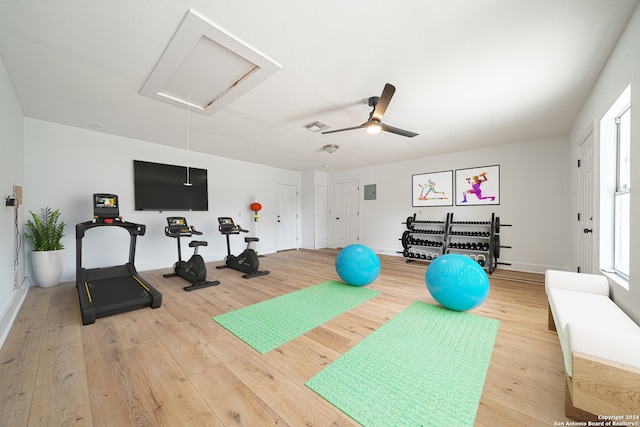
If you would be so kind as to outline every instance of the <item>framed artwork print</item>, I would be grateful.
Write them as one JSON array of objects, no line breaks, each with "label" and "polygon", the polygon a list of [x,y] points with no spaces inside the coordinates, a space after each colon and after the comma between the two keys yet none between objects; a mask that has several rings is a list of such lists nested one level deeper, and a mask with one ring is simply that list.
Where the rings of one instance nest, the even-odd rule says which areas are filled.
[{"label": "framed artwork print", "polygon": [[500,202],[499,193],[500,182],[499,165],[495,165],[464,169],[460,169],[456,170],[455,179],[456,190],[455,194],[456,206],[482,205],[498,205]]},{"label": "framed artwork print", "polygon": [[453,170],[448,171],[434,172],[430,173],[418,174],[412,176],[412,207],[418,207],[441,206],[453,206]]}]

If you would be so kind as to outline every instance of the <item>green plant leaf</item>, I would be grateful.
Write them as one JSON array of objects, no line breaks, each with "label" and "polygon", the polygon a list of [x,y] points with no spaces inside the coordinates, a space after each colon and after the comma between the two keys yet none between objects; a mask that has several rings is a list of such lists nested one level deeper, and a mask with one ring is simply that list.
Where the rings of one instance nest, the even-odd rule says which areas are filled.
[{"label": "green plant leaf", "polygon": [[64,229],[65,225],[64,221],[60,221],[60,214],[59,209],[52,211],[50,207],[42,208],[40,217],[29,210],[32,218],[27,221],[27,226],[30,232],[24,232],[25,237],[32,242],[36,251],[46,251],[59,250],[65,248],[60,241],[64,235]]}]

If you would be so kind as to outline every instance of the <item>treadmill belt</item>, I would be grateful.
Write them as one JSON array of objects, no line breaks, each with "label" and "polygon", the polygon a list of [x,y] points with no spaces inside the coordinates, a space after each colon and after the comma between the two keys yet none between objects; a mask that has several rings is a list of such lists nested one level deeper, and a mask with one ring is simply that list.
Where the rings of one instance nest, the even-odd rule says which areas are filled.
[{"label": "treadmill belt", "polygon": [[96,312],[96,317],[102,317],[133,310],[150,305],[152,301],[151,295],[147,291],[133,276],[121,276],[123,277],[108,278],[87,282],[88,293],[90,300],[94,303]]}]

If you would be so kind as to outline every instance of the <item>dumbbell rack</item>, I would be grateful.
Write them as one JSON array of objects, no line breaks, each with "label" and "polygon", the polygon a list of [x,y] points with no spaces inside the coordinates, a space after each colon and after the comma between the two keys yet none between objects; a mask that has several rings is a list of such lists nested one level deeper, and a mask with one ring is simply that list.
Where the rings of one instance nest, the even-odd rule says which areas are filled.
[{"label": "dumbbell rack", "polygon": [[[415,214],[404,222],[407,227],[401,238],[403,249],[402,253],[406,262],[419,261],[425,261],[429,262],[441,255],[449,253],[458,253],[468,256],[476,261],[491,274],[499,264],[510,265],[509,263],[499,262],[500,248],[512,248],[500,244],[500,218],[493,213],[490,221],[454,221],[452,213],[448,213],[445,221],[417,220]],[[502,226],[512,226],[503,223]]]},{"label": "dumbbell rack", "polygon": [[401,238],[403,249],[402,254],[408,262],[416,260],[423,260],[430,261],[445,253],[447,245],[447,231],[449,228],[450,214],[447,214],[446,221],[422,220],[417,220],[415,213],[412,217],[408,217],[405,223],[407,227]]}]

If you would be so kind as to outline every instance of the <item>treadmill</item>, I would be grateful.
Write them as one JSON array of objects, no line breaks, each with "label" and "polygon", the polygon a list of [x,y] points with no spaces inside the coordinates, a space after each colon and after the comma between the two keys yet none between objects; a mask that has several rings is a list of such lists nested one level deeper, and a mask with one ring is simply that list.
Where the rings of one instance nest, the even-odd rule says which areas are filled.
[{"label": "treadmill", "polygon": [[[137,236],[144,236],[146,229],[145,225],[124,221],[119,215],[118,196],[113,194],[93,194],[94,220],[76,224],[76,285],[78,293],[82,320],[83,325],[93,324],[97,318],[101,318],[148,307],[155,309],[161,306],[162,294],[155,289],[138,274],[134,265],[136,242]],[[82,267],[82,241],[86,231],[98,227],[118,227],[126,229],[130,235],[129,259],[125,265],[87,269]]]}]

